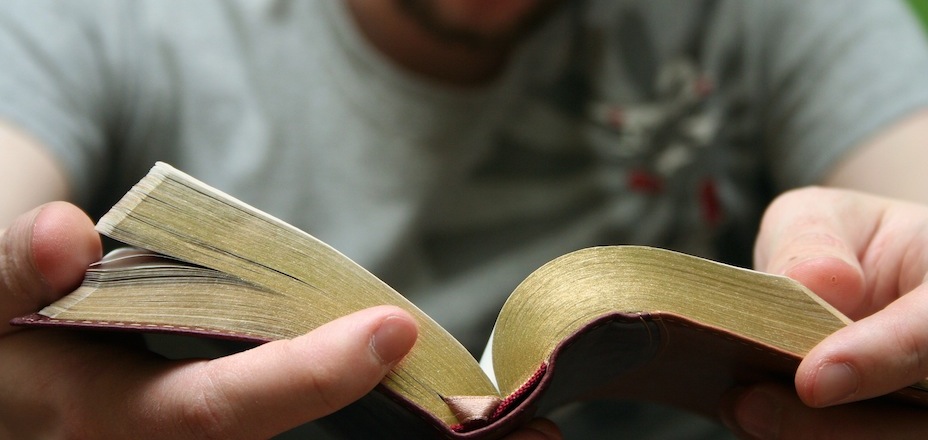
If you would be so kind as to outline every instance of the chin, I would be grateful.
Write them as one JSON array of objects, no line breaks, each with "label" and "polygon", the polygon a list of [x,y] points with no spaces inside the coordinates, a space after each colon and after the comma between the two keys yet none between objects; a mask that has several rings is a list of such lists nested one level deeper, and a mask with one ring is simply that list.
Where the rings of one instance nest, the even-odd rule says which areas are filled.
[{"label": "chin", "polygon": [[495,45],[511,42],[526,33],[551,12],[554,6],[562,2],[557,0],[398,0],[400,7],[425,29],[447,42],[474,45]]}]

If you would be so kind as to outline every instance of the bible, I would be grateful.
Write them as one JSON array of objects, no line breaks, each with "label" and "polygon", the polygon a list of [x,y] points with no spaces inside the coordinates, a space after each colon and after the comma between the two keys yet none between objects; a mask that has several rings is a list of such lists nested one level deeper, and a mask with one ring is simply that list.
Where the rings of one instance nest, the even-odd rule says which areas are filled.
[{"label": "bible", "polygon": [[[476,439],[499,438],[533,417],[572,401],[609,397],[651,400],[715,418],[721,394],[735,386],[766,380],[790,381],[801,358],[818,342],[851,321],[793,280],[656,248],[637,246],[604,246],[578,250],[550,261],[525,278],[503,305],[482,362],[478,362],[450,334],[385,283],[325,243],[160,161],[97,223],[97,231],[129,246],[112,252],[89,268],[81,287],[37,313],[14,320],[15,325],[173,333],[260,343],[300,335],[336,318],[370,306],[393,303],[411,312],[419,322],[420,335],[413,349],[366,398],[332,416],[333,423],[355,432],[377,432],[379,437]],[[893,397],[917,403],[928,402],[928,388],[921,382],[898,392]]]}]

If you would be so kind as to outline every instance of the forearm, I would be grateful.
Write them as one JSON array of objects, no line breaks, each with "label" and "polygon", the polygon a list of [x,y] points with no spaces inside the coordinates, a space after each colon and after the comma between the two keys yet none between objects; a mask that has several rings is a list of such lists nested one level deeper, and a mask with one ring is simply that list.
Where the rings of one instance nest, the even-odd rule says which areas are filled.
[{"label": "forearm", "polygon": [[928,205],[928,109],[923,109],[883,131],[867,141],[834,168],[822,183],[828,186],[858,190],[884,196],[918,202]]},{"label": "forearm", "polygon": [[7,227],[15,217],[45,202],[66,199],[68,192],[64,172],[47,150],[35,140],[8,124],[0,120],[0,230]]}]

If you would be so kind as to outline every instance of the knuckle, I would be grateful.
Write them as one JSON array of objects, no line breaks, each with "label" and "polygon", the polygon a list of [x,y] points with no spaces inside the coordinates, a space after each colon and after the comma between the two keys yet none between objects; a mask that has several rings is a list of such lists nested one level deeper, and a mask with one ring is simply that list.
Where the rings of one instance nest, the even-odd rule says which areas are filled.
[{"label": "knuckle", "polygon": [[313,396],[318,399],[319,408],[326,413],[334,412],[342,406],[339,402],[342,401],[334,391],[337,387],[336,385],[337,379],[336,375],[329,372],[319,372],[310,376],[305,380],[309,393],[306,395]]},{"label": "knuckle", "polygon": [[817,186],[806,186],[787,190],[775,197],[770,206],[770,210],[787,209],[797,203],[803,204],[813,202],[819,202],[826,197],[833,197],[835,192],[831,189]]},{"label": "knuckle", "polygon": [[202,378],[186,401],[181,404],[181,413],[177,420],[179,431],[190,438],[205,439],[226,439],[234,437],[236,422],[234,406],[213,379],[208,369],[204,369]]},{"label": "knuckle", "polygon": [[0,236],[0,292],[12,297],[17,300],[23,300],[23,298],[15,298],[37,289],[41,290],[41,286],[35,284],[35,278],[29,276],[36,272],[33,261],[24,257],[30,255],[29,249],[25,248],[21,240],[17,240],[4,236]]},{"label": "knuckle", "polygon": [[923,377],[928,367],[925,350],[926,343],[910,331],[905,328],[895,327],[893,333],[897,346],[901,355],[899,359],[904,363],[903,368],[906,375],[916,378]]},{"label": "knuckle", "polygon": [[357,386],[356,379],[363,376],[364,365],[357,364],[348,366],[343,364],[335,365],[318,358],[314,359],[311,354],[308,358],[306,349],[290,341],[277,341],[282,343],[275,346],[277,350],[283,351],[279,356],[291,359],[304,358],[304,365],[312,365],[312,368],[306,369],[294,370],[291,376],[294,386],[303,391],[303,395],[311,407],[322,413],[331,413],[343,407],[354,394],[354,390]]}]

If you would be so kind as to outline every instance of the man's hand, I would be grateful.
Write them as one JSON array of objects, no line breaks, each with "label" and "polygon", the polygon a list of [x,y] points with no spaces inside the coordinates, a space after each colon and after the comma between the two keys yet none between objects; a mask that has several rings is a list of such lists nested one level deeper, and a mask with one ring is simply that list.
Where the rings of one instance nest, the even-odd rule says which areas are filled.
[{"label": "man's hand", "polygon": [[761,384],[739,392],[733,399],[729,412],[723,414],[723,420],[739,437],[753,439],[785,439],[794,440],[813,439],[860,440],[886,439],[899,440],[923,440],[928,429],[925,409],[903,406],[885,402],[867,401],[824,408],[810,408],[797,397],[795,391],[780,384]]},{"label": "man's hand", "polygon": [[19,218],[0,238],[0,365],[0,438],[70,437],[131,438],[265,438],[339,409],[366,394],[413,345],[418,332],[414,319],[395,306],[368,309],[330,323],[296,339],[273,342],[242,353],[210,361],[167,361],[129,344],[110,344],[77,332],[14,329],[5,324],[11,317],[34,311],[78,285],[86,266],[100,257],[100,242],[89,219],[73,206],[55,202]]},{"label": "man's hand", "polygon": [[795,377],[796,395],[768,385],[748,389],[736,396],[724,418],[759,438],[896,438],[923,437],[928,430],[928,411],[896,408],[888,410],[872,402],[852,405],[832,406],[890,393],[928,377],[928,207],[849,191],[818,188],[809,188],[783,194],[769,208],[763,220],[755,252],[755,265],[758,270],[787,275],[799,281],[857,322],[824,339],[803,359]]},{"label": "man's hand", "polygon": [[[116,342],[78,332],[18,329],[7,325],[8,319],[35,311],[79,285],[87,265],[101,257],[101,244],[90,220],[76,206],[53,202],[20,217],[0,236],[0,438],[90,437],[95,438],[266,438],[332,412],[360,398],[378,384],[391,367],[411,349],[418,334],[415,319],[397,307],[384,306],[367,309],[329,323],[305,335],[289,340],[272,342],[241,353],[214,360],[168,361],[127,342]],[[510,440],[558,439],[557,428],[539,419],[513,435]]]}]

